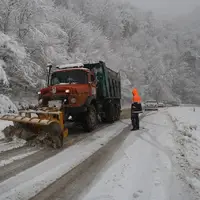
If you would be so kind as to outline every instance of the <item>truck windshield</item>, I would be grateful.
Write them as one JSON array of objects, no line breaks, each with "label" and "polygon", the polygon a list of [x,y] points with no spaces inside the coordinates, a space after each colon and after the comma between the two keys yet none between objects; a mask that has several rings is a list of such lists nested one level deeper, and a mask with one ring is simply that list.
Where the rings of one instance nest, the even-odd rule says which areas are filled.
[{"label": "truck windshield", "polygon": [[73,70],[69,71],[64,71],[54,72],[51,77],[51,85],[62,84],[87,84],[88,82],[88,76],[87,72],[86,72],[82,70]]}]

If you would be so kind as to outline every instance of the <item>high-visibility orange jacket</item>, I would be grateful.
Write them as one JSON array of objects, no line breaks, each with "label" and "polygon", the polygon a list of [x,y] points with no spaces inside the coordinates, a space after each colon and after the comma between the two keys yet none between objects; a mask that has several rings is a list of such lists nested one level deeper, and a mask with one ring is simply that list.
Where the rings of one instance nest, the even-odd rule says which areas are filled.
[{"label": "high-visibility orange jacket", "polygon": [[133,102],[141,103],[141,97],[140,97],[136,88],[135,87],[132,91],[133,96],[132,101]]}]

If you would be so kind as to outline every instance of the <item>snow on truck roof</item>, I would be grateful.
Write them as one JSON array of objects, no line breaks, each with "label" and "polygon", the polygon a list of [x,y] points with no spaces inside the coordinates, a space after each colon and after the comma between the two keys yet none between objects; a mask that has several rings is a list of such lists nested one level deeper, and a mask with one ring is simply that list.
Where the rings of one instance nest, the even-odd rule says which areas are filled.
[{"label": "snow on truck roof", "polygon": [[55,67],[58,69],[63,69],[73,67],[84,67],[84,64],[82,63],[71,63],[73,64],[69,64],[59,65]]}]

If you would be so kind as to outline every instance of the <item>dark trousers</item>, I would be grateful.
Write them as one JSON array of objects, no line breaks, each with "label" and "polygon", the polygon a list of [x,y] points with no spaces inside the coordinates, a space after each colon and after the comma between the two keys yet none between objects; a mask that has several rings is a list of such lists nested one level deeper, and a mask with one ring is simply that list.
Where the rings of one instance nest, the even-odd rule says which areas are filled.
[{"label": "dark trousers", "polygon": [[137,113],[132,113],[132,116],[131,117],[133,129],[138,130],[139,128],[139,114]]}]

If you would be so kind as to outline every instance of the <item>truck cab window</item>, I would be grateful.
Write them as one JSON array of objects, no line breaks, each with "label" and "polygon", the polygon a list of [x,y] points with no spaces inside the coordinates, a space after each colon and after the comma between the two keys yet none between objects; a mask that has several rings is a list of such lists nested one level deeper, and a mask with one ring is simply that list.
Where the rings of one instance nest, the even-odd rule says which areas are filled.
[{"label": "truck cab window", "polygon": [[88,82],[88,75],[85,71],[81,70],[68,70],[64,71],[61,71],[55,72],[52,74],[51,81],[51,85],[60,84],[87,84]]},{"label": "truck cab window", "polygon": [[57,77],[53,77],[52,80],[52,85],[56,85],[60,83],[58,78]]}]

